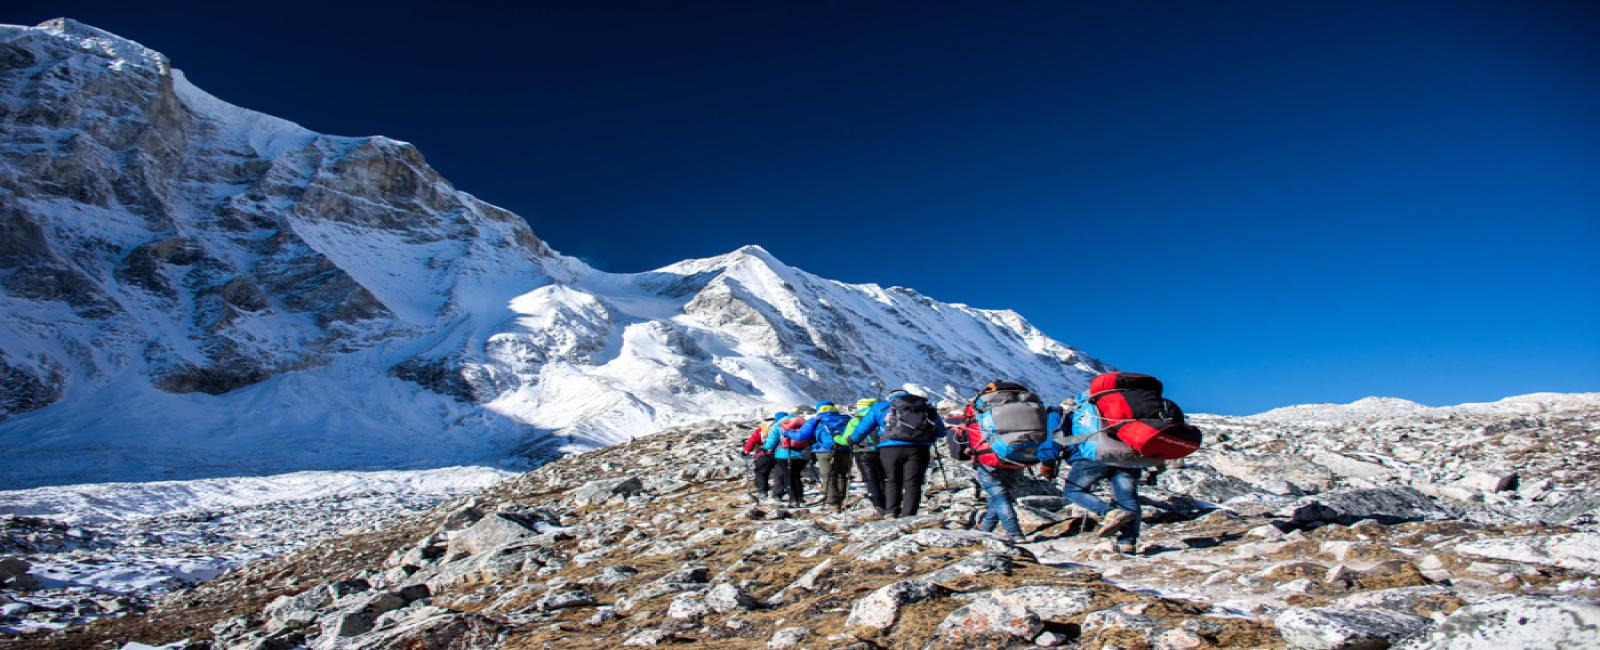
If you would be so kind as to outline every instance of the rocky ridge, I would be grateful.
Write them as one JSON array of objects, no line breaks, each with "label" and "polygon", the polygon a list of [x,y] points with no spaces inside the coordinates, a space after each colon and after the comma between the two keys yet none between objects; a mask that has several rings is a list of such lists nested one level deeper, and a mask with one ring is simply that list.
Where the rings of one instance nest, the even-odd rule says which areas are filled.
[{"label": "rocky ridge", "polygon": [[[1089,524],[1044,481],[1028,480],[1020,509],[1031,539],[1020,545],[970,529],[982,507],[961,464],[932,470],[923,516],[884,522],[858,501],[842,513],[753,503],[737,445],[751,422],[708,422],[677,427],[612,448],[571,456],[382,530],[321,542],[302,552],[233,570],[215,581],[175,594],[146,614],[102,621],[75,631],[28,639],[36,647],[86,647],[104,638],[222,648],[531,647],[583,648],[694,643],[708,647],[883,648],[966,647],[1203,648],[1211,647],[1428,648],[1487,647],[1513,638],[1520,647],[1583,647],[1600,642],[1600,534],[1590,513],[1561,504],[1594,493],[1593,472],[1555,477],[1547,495],[1522,494],[1518,482],[1477,480],[1509,454],[1423,454],[1401,471],[1376,477],[1338,460],[1299,462],[1352,440],[1383,440],[1390,426],[1426,451],[1445,441],[1506,434],[1544,441],[1516,456],[1527,467],[1564,467],[1573,447],[1560,440],[1592,439],[1600,414],[1595,395],[1541,396],[1536,414],[1511,413],[1526,404],[1455,419],[1369,422],[1324,433],[1245,418],[1211,418],[1216,444],[1142,488],[1146,529],[1140,556],[1121,556],[1083,530]],[[1432,492],[1418,476],[1476,485],[1477,493]],[[1517,450],[1502,438],[1484,443]],[[1292,440],[1306,448],[1278,450]]]}]

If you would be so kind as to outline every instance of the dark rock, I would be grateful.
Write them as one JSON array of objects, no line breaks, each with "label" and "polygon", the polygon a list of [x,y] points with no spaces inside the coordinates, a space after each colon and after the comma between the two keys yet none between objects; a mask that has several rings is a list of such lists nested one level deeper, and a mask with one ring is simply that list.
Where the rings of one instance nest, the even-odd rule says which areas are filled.
[{"label": "dark rock", "polygon": [[1458,518],[1462,513],[1457,509],[1437,503],[1417,490],[1407,487],[1386,487],[1332,492],[1303,498],[1288,508],[1283,514],[1298,523],[1324,522],[1349,525],[1368,518],[1385,524]]}]

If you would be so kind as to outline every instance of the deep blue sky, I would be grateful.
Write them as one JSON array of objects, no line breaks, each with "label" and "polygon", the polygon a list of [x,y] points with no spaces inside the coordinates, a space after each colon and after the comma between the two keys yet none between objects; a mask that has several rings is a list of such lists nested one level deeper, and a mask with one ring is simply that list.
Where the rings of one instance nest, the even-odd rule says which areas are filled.
[{"label": "deep blue sky", "polygon": [[415,143],[458,187],[524,215],[551,245],[610,271],[637,271],[758,242],[789,263],[830,278],[910,286],[941,300],[1018,310],[1050,334],[1126,369],[1157,373],[1188,409],[1244,414],[1284,404],[1389,395],[1435,404],[1488,400],[1528,391],[1600,391],[1600,4],[1536,2],[1045,3],[1015,6],[836,3],[575,3],[543,9],[460,8],[451,3],[220,3],[216,6],[24,0],[0,10],[0,21],[30,24],[64,14],[163,50],[198,85],[227,100],[337,135],[383,134]]}]

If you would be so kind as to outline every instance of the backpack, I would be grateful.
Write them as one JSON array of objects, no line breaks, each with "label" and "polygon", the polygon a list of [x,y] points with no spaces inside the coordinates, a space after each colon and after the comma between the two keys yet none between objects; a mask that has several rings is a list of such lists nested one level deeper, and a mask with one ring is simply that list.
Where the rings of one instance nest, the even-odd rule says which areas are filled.
[{"label": "backpack", "polygon": [[1200,447],[1203,437],[1199,429],[1187,423],[1180,408],[1162,396],[1162,383],[1152,376],[1133,373],[1105,373],[1094,378],[1089,389],[1078,397],[1078,406],[1071,418],[1071,429],[1074,435],[1068,444],[1083,444],[1082,450],[1086,456],[1109,466],[1148,467],[1190,455]]},{"label": "backpack", "polygon": [[991,453],[1009,465],[1022,466],[1037,464],[1039,447],[1047,438],[1048,411],[1038,396],[1014,384],[995,383],[995,387],[1001,389],[979,395],[974,401],[974,411],[982,439],[978,453]]},{"label": "backpack", "polygon": [[804,418],[790,418],[781,423],[780,448],[801,451],[809,449],[814,435],[808,434],[803,438],[799,437],[799,430],[804,422]]},{"label": "backpack", "polygon": [[940,417],[937,411],[924,397],[908,394],[900,394],[892,400],[884,416],[883,424],[879,433],[879,440],[915,443],[932,443],[935,439]]}]

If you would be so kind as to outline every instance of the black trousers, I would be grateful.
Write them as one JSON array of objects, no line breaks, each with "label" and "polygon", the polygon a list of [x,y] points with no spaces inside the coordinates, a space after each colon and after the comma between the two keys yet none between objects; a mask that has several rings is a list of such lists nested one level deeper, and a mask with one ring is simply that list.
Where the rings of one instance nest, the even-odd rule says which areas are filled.
[{"label": "black trousers", "polygon": [[886,475],[885,494],[885,508],[893,515],[907,517],[917,515],[922,495],[922,487],[931,456],[931,448],[927,446],[903,446],[879,447],[878,452]]},{"label": "black trousers", "polygon": [[880,455],[875,451],[868,452],[856,451],[853,455],[858,472],[867,492],[869,500],[876,509],[883,510],[885,506],[885,474],[880,459]]},{"label": "black trousers", "polygon": [[786,498],[792,504],[802,504],[804,500],[803,473],[809,461],[803,456],[789,459],[779,459],[775,461],[779,471],[779,484],[774,493],[774,497],[781,499]]},{"label": "black trousers", "polygon": [[756,457],[753,464],[754,482],[756,495],[765,496],[775,487],[768,482],[775,467],[775,458],[770,454],[764,454]]}]

